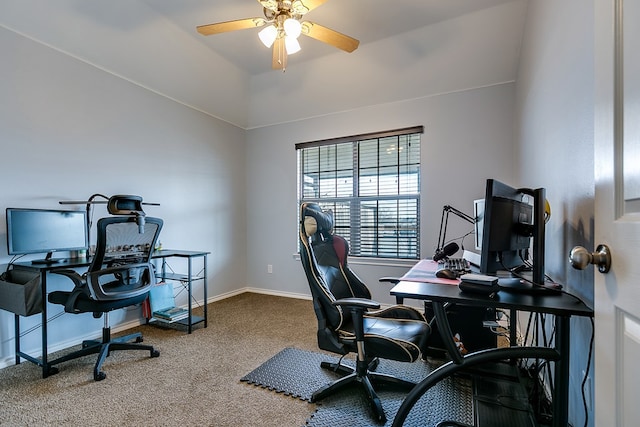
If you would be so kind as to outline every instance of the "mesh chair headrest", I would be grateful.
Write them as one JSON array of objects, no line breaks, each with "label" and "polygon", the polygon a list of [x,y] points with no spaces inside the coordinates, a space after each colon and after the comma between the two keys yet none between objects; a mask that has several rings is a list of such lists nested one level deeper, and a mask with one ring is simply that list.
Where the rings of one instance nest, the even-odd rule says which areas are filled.
[{"label": "mesh chair headrest", "polygon": [[142,206],[142,197],[133,195],[115,195],[109,198],[107,208],[109,213],[113,215],[140,215],[144,216],[144,212]]},{"label": "mesh chair headrest", "polygon": [[317,233],[327,236],[333,233],[333,215],[331,211],[323,212],[319,205],[314,203],[304,203],[302,206],[302,217],[304,232],[309,238]]}]

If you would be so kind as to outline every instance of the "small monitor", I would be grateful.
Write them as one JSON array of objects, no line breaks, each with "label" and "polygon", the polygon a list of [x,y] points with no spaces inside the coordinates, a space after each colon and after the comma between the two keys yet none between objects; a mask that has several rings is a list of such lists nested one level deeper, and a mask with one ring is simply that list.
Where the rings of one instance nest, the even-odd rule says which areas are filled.
[{"label": "small monitor", "polygon": [[481,252],[482,248],[482,241],[484,218],[484,211],[485,199],[474,200],[474,215],[475,221],[474,225],[475,229],[475,249]]},{"label": "small monitor", "polygon": [[87,214],[83,211],[49,210],[41,209],[7,208],[6,213],[7,235],[7,246],[9,255],[16,255],[46,253],[46,259],[31,261],[35,263],[52,263],[58,261],[52,258],[53,252],[64,251],[84,250],[88,248]]}]

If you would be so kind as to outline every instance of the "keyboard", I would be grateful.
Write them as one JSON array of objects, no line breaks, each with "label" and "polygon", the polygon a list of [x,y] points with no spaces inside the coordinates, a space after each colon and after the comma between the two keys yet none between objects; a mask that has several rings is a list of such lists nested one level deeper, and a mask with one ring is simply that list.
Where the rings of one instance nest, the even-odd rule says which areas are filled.
[{"label": "keyboard", "polygon": [[445,269],[453,271],[458,277],[463,274],[471,272],[471,268],[470,264],[466,259],[462,258],[445,258],[445,259],[438,261],[438,270]]}]

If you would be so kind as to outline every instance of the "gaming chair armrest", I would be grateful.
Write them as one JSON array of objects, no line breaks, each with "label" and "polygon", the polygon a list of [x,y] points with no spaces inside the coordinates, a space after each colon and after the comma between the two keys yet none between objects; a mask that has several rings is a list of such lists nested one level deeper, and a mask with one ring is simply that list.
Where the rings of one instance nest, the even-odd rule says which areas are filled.
[{"label": "gaming chair armrest", "polygon": [[379,282],[387,282],[391,283],[396,284],[400,282],[400,279],[396,277],[381,277],[380,279],[379,277]]},{"label": "gaming chair armrest", "polygon": [[333,304],[334,305],[344,306],[350,308],[359,308],[365,311],[369,309],[379,309],[381,305],[377,302],[369,299],[361,298],[345,298],[334,301]]},{"label": "gaming chair armrest", "polygon": [[364,315],[368,309],[379,309],[381,305],[377,302],[369,299],[361,298],[343,298],[333,302],[333,305],[338,305],[350,311],[352,315],[353,325],[356,341],[360,343],[364,341]]}]

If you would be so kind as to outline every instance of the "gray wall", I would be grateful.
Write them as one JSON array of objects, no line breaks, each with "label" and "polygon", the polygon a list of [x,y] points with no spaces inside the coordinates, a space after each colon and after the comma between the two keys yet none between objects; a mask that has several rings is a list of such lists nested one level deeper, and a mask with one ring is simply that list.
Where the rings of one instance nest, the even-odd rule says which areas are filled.
[{"label": "gray wall", "polygon": [[[4,53],[0,66],[0,137],[3,162],[0,172],[0,210],[4,216],[5,207],[70,208],[84,209],[83,205],[62,207],[58,202],[62,200],[85,200],[92,194],[139,194],[147,201],[160,203],[161,207],[147,207],[147,214],[165,219],[165,225],[160,238],[164,248],[189,249],[211,251],[209,259],[209,293],[214,296],[236,291],[246,284],[245,181],[245,131],[205,115],[83,62],[0,27],[0,52]],[[66,314],[50,324],[52,349],[78,342],[87,335],[97,336],[103,323],[88,314],[76,315]],[[13,315],[0,309],[0,364],[11,362],[14,344]],[[23,350],[39,350],[39,329],[24,337]],[[139,320],[138,311],[113,313],[112,324]],[[39,315],[23,319],[23,331],[40,323]],[[6,264],[10,258],[4,243],[0,247],[0,264]],[[69,287],[70,283],[61,278],[51,282],[53,288]],[[5,242],[5,221],[0,219],[0,241]],[[95,208],[95,219],[105,215],[104,204]],[[51,316],[63,310],[61,306],[51,306]],[[196,286],[196,295],[202,300],[202,283]]]},{"label": "gray wall", "polygon": [[[592,251],[595,247],[593,240],[594,196],[594,66],[594,28],[593,1],[577,0],[537,0],[529,2],[517,87],[517,171],[519,184],[534,187],[545,187],[552,211],[546,234],[546,271],[554,279],[565,284],[570,291],[584,299],[593,308],[593,267],[583,271],[572,270],[567,261],[569,252],[574,245],[582,245]],[[572,319],[570,391],[569,421],[573,425],[584,425],[584,411],[580,392],[583,373],[586,369],[592,330],[590,322],[584,319]],[[593,411],[589,410],[589,425],[593,425]],[[593,396],[593,390],[586,393]]]},{"label": "gray wall", "polygon": [[[513,161],[514,83],[508,83],[494,86],[370,107],[287,124],[266,127],[249,131],[247,138],[248,155],[247,166],[247,202],[250,215],[248,226],[248,282],[251,287],[288,292],[295,294],[308,294],[307,284],[299,261],[292,257],[297,249],[296,162],[295,143],[348,135],[393,129],[416,125],[424,125],[421,150],[422,159],[421,208],[421,250],[424,257],[433,255],[437,243],[442,207],[449,204],[469,214],[473,214],[473,199],[483,198],[486,178],[496,178],[509,182],[513,179]],[[398,267],[379,262],[374,265],[358,265],[354,268],[371,287],[375,298],[384,303],[393,302],[387,285],[377,284],[379,276],[401,276],[413,263]],[[452,216],[447,234],[448,238],[462,235],[472,229],[469,224]],[[465,239],[466,249],[473,249],[473,236]],[[267,273],[267,265],[273,265],[273,274]]]}]

